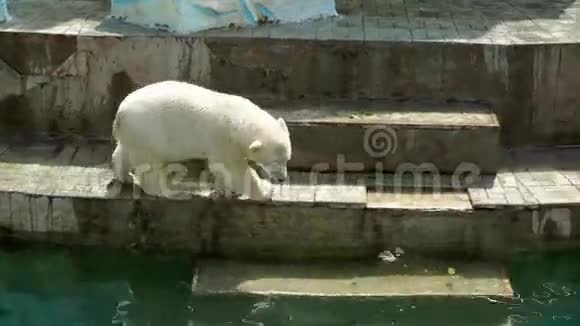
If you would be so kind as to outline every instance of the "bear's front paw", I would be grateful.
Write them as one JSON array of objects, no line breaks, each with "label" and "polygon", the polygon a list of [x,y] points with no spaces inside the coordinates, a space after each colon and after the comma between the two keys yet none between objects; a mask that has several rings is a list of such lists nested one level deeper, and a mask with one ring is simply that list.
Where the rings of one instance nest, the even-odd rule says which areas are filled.
[{"label": "bear's front paw", "polygon": [[273,189],[274,189],[272,184],[266,180],[261,180],[263,181],[259,183],[259,187],[253,188],[250,195],[250,199],[258,201],[271,201],[273,196]]},{"label": "bear's front paw", "polygon": [[239,198],[241,195],[234,192],[231,192],[220,190],[215,189],[209,193],[209,198],[214,200],[223,199],[232,199]]},{"label": "bear's front paw", "polygon": [[223,198],[223,193],[214,190],[210,192],[208,197],[213,200],[217,200],[221,198]]}]

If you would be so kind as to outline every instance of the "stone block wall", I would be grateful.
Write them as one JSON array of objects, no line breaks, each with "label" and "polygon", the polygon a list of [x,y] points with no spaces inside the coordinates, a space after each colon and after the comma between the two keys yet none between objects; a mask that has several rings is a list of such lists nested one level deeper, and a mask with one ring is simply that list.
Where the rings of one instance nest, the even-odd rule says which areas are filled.
[{"label": "stone block wall", "polygon": [[554,222],[544,222],[547,215],[553,214],[554,208],[481,210],[469,211],[456,210],[428,211],[400,209],[383,210],[302,206],[268,206],[247,203],[217,202],[201,199],[168,201],[149,199],[133,200],[129,198],[100,199],[52,197],[3,192],[0,196],[0,239],[14,238],[70,245],[100,245],[116,247],[137,247],[161,250],[186,250],[197,256],[235,258],[281,260],[337,259],[375,259],[380,252],[400,246],[410,253],[441,257],[457,257],[495,260],[504,258],[516,251],[578,244],[580,239],[580,223],[576,223],[580,210],[576,208],[568,208],[572,223],[568,234],[563,237]]},{"label": "stone block wall", "polygon": [[121,100],[131,91],[140,86],[166,79],[186,80],[221,91],[245,95],[254,99],[267,97],[274,100],[375,98],[447,101],[488,101],[495,105],[501,124],[503,142],[509,144],[563,145],[580,143],[580,116],[577,112],[580,95],[579,62],[580,44],[542,44],[514,46],[425,42],[413,44],[347,41],[313,41],[264,38],[190,37],[162,36],[132,37],[109,37],[15,33],[0,33],[0,120],[0,136],[25,134],[39,136],[72,134],[109,139],[111,122]]}]

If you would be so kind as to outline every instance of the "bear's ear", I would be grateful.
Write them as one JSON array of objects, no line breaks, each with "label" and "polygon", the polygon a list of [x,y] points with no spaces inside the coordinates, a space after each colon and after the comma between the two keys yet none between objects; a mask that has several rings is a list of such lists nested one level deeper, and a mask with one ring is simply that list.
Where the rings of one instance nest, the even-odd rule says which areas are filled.
[{"label": "bear's ear", "polygon": [[249,147],[250,151],[253,153],[255,153],[261,149],[263,145],[261,141],[259,140],[254,140]]},{"label": "bear's ear", "polygon": [[278,121],[280,125],[283,129],[284,130],[287,132],[288,132],[288,129],[286,124],[284,120],[282,120],[284,119],[280,117],[279,119],[278,117]]}]

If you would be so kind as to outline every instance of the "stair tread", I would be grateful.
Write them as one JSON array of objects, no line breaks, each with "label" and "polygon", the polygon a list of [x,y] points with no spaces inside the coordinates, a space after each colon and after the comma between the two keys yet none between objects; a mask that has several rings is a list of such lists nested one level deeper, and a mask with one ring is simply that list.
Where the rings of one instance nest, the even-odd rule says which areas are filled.
[{"label": "stair tread", "polygon": [[504,270],[503,266],[491,263],[468,263],[464,262],[408,258],[404,254],[393,262],[325,264],[321,263],[299,264],[274,264],[216,260],[205,260],[197,262],[192,290],[194,294],[238,294],[304,296],[352,296],[377,297],[410,296],[506,297],[513,296],[513,290]]},{"label": "stair tread", "polygon": [[[404,173],[349,173],[339,174],[290,171],[288,183],[277,186],[274,192],[274,203],[301,205],[347,206],[353,208],[441,210],[470,210],[474,208],[495,208],[505,206],[528,207],[574,205],[580,205],[580,181],[579,148],[564,148],[566,149],[516,150],[510,152],[504,166],[496,175],[462,174],[461,178],[448,174],[439,174],[435,171],[399,171]],[[106,142],[78,144],[62,142],[39,142],[27,144],[0,144],[0,192],[17,192],[36,195],[101,198],[122,197],[133,195],[131,187],[111,192],[109,185],[113,175],[109,165],[113,144]],[[188,177],[178,189],[195,196],[207,197],[210,189],[196,186]]]},{"label": "stair tread", "polygon": [[[56,143],[38,143],[26,145],[4,145],[5,149],[0,156],[0,192],[10,192],[59,197],[104,198],[130,198],[133,194],[132,186],[123,186],[111,184],[113,173],[110,167],[110,158],[113,148],[111,144],[75,145]],[[374,186],[385,187],[385,191],[400,190],[388,184],[394,179],[387,176],[382,178],[383,183],[375,180],[373,175],[361,173],[348,173],[344,175],[310,173],[290,171],[287,183],[275,186],[272,204],[313,205],[336,207],[364,208],[370,205],[374,208],[397,208],[387,206],[379,200]],[[446,190],[442,187],[446,201],[436,197],[434,192],[423,194],[402,194],[405,199],[398,208],[412,208],[412,203],[421,200],[423,209],[428,208],[426,197],[433,196],[433,209],[470,209],[466,188],[453,190],[448,182]],[[175,198],[187,199],[192,196],[206,198],[210,195],[209,185],[197,183],[195,177],[191,175],[181,181],[174,182]],[[405,187],[430,188],[429,178],[424,178],[426,183],[417,184],[411,175],[405,178]],[[374,194],[372,204],[367,197],[369,192]],[[185,168],[200,168],[186,164]]]},{"label": "stair tread", "polygon": [[487,106],[469,103],[443,104],[434,103],[400,102],[384,100],[375,100],[371,101],[328,101],[320,102],[304,101],[281,103],[256,102],[276,117],[282,117],[291,124],[385,124],[394,126],[399,125],[413,127],[445,127],[449,128],[466,127],[482,127],[499,128],[499,123],[495,114]]},{"label": "stair tread", "polygon": [[[132,198],[134,189],[130,186],[110,184],[113,177],[110,160],[113,147],[111,143],[100,143],[76,145],[71,143],[49,142],[43,143],[2,145],[3,151],[0,157],[0,192],[15,192],[28,194],[61,197],[100,198]],[[427,175],[416,180],[410,174],[400,179],[403,183],[400,189],[394,186],[394,182],[398,182],[399,177],[386,174],[377,179],[377,175],[361,173],[346,173],[342,175],[327,173],[313,173],[290,171],[288,182],[274,187],[272,204],[360,208],[388,208],[411,209],[418,203],[417,209],[456,210],[471,210],[465,187],[454,189],[449,175],[434,183]],[[180,181],[174,182],[175,197],[185,199],[193,197],[207,198],[210,193],[209,185],[196,182],[195,176],[190,176]],[[397,192],[405,188],[426,190],[424,193],[403,193],[400,205],[396,206],[389,205],[384,201],[391,201],[390,197],[381,201],[381,186],[387,192]],[[441,185],[443,199],[437,197],[440,192],[428,191]],[[184,164],[189,171],[199,171],[200,166],[190,165]]]}]

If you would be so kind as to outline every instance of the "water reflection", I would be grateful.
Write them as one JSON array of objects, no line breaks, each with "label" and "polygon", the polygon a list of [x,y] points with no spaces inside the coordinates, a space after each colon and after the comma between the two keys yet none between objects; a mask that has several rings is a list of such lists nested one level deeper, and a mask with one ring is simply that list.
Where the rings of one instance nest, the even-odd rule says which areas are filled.
[{"label": "water reflection", "polygon": [[348,299],[279,298],[221,296],[191,296],[190,289],[192,274],[190,257],[183,255],[144,254],[106,250],[29,247],[0,249],[0,326],[105,325],[148,326],[265,325],[269,326],[290,325],[369,325],[423,325],[468,326],[537,325],[547,326],[564,325],[579,325],[580,302],[577,293],[580,283],[580,252],[516,257],[510,269],[517,295],[509,300],[501,301],[483,297],[468,299],[418,299],[404,298],[383,300],[375,299],[358,300]]},{"label": "water reflection", "polygon": [[[267,308],[259,309],[247,309],[251,302],[237,298],[216,298],[209,301],[201,299],[197,302],[198,312],[195,316],[196,325],[347,325],[458,325],[500,325],[505,319],[506,313],[505,309],[498,305],[483,304],[474,300],[415,300],[407,299],[377,300],[321,299],[271,299]],[[229,314],[216,314],[215,311],[227,311]]]},{"label": "water reflection", "polygon": [[119,320],[126,325],[186,325],[191,318],[190,312],[185,308],[190,297],[189,283],[191,279],[190,263],[187,256],[145,255],[135,253],[104,250],[49,248],[37,246],[0,251],[0,322],[1,326],[24,325],[108,325]]}]

